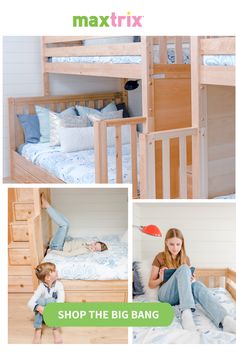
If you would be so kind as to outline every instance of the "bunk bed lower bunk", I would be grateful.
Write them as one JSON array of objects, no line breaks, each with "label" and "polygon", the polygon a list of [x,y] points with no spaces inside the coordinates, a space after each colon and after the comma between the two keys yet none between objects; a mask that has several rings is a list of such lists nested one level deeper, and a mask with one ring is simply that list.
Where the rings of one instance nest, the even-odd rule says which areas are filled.
[{"label": "bunk bed lower bunk", "polygon": [[[136,344],[236,344],[236,338],[235,334],[223,331],[219,328],[207,317],[205,312],[199,304],[196,304],[196,311],[192,314],[197,331],[184,330],[181,325],[181,316],[179,308],[179,305],[173,306],[175,316],[172,324],[165,328],[161,327],[137,328],[133,328],[133,343]],[[232,317],[235,317],[236,309],[236,272],[228,268],[222,269],[208,269],[196,268],[196,275],[197,279],[204,283],[207,287],[211,288],[212,293]],[[143,290],[139,291],[140,295],[134,296],[134,302],[157,302],[158,290],[156,289],[148,289],[144,284]],[[144,279],[142,275],[147,274],[145,269],[142,270],[143,266],[140,263],[138,268],[141,273],[141,277],[142,281],[148,282],[148,279]],[[136,284],[134,288],[138,294],[137,289],[140,289],[140,284]],[[133,278],[139,283],[137,275]]]},{"label": "bunk bed lower bunk", "polygon": [[[14,181],[22,183],[96,183],[132,182],[135,187],[134,196],[138,195],[138,145],[136,125],[145,123],[145,118],[125,118],[101,120],[92,115],[93,121],[93,126],[87,126],[78,127],[73,125],[74,121],[78,122],[82,116],[74,115],[63,116],[65,127],[61,128],[62,116],[49,112],[74,111],[75,106],[91,112],[100,114],[99,110],[110,105],[118,111],[104,113],[107,118],[114,113],[114,117],[122,115],[122,110],[116,108],[125,107],[122,92],[66,96],[55,96],[20,98],[9,98],[11,165],[11,176]],[[32,131],[28,134],[28,122],[35,118],[37,108],[46,114],[46,119],[50,120],[50,132],[54,138],[59,134],[61,140],[63,131],[63,145],[59,145],[47,140],[40,141],[27,140],[27,135],[32,135]],[[28,119],[26,125],[20,123],[21,116]],[[103,147],[101,148],[100,140],[103,140]],[[51,118],[55,119],[52,126]],[[24,143],[26,139],[29,143]],[[73,121],[71,126],[71,118]]]},{"label": "bunk bed lower bunk", "polygon": [[[128,302],[128,288],[127,243],[122,241],[121,235],[99,235],[99,239],[106,243],[108,247],[108,251],[70,257],[66,256],[62,256],[55,251],[48,250],[49,238],[48,232],[43,231],[40,225],[42,225],[42,215],[38,215],[33,218],[29,219],[29,232],[31,252],[31,263],[33,268],[43,261],[53,262],[57,268],[60,280],[64,284],[66,302],[107,302]],[[38,281],[32,270],[34,288],[38,286]],[[96,236],[92,238],[84,237],[79,237],[87,240],[86,242],[98,240]],[[41,234],[39,230],[42,230]]]}]

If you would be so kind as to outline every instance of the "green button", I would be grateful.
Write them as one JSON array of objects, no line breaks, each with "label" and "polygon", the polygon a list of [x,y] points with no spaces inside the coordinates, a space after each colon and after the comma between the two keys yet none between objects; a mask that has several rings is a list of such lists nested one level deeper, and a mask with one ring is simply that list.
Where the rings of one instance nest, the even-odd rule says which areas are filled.
[{"label": "green button", "polygon": [[118,327],[164,327],[168,326],[172,323],[174,316],[173,310],[170,304],[166,303],[120,303],[109,302],[95,303],[50,303],[45,307],[43,315],[45,323],[50,327]]}]

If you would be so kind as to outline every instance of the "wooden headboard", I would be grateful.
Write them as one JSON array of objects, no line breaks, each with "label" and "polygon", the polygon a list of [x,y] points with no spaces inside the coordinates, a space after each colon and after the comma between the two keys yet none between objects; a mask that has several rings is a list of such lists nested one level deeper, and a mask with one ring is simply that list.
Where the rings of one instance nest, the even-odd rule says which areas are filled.
[{"label": "wooden headboard", "polygon": [[125,98],[123,92],[104,92],[100,93],[95,93],[75,95],[57,96],[48,96],[28,97],[10,98],[8,99],[9,107],[9,126],[10,146],[11,150],[15,150],[20,144],[24,143],[24,139],[23,130],[19,122],[17,115],[22,114],[35,114],[35,105],[46,107],[53,111],[58,112],[62,111],[68,107],[78,104],[86,106],[92,108],[101,108],[112,101],[116,103],[124,102]]}]

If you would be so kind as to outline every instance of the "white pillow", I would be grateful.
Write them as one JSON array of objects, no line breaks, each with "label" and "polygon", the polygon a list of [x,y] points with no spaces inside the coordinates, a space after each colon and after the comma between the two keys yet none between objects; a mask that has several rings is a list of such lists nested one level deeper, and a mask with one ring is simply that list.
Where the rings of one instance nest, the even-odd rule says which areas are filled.
[{"label": "white pillow", "polygon": [[141,280],[144,290],[145,294],[147,298],[150,302],[154,302],[158,300],[158,293],[159,285],[158,287],[154,289],[150,289],[148,285],[150,276],[151,275],[152,263],[150,260],[141,260],[138,266],[138,270],[139,276]]},{"label": "white pillow", "polygon": [[87,117],[83,117],[72,115],[63,116],[62,114],[50,111],[49,113],[50,125],[50,146],[55,146],[60,145],[60,135],[59,131],[61,126],[67,127],[85,127],[89,125],[89,122]]},{"label": "white pillow", "polygon": [[[92,127],[72,128],[68,128],[60,127],[60,134],[61,152],[72,152],[85,150],[94,149],[94,128]],[[109,147],[114,146],[115,142],[115,130],[112,126],[107,129],[107,146]],[[125,125],[122,129],[122,144],[126,144],[130,142],[130,127]]]},{"label": "white pillow", "polygon": [[94,147],[94,129],[93,127],[71,128],[67,128],[61,127],[60,129],[60,133],[61,151],[64,152],[72,152],[86,150],[93,149]]}]

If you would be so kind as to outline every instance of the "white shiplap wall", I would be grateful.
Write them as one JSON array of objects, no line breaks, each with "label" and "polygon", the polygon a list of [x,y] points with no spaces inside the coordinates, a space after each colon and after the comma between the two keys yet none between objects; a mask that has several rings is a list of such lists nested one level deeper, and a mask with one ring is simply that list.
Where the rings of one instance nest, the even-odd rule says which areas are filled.
[{"label": "white shiplap wall", "polygon": [[[36,36],[5,36],[3,39],[3,137],[3,176],[9,176],[9,159],[8,155],[9,143],[8,120],[8,115],[7,98],[10,97],[38,96],[43,94],[40,51],[40,37]],[[111,78],[91,77],[71,75],[52,75],[50,80],[51,84],[50,88],[53,95],[74,94],[105,91],[118,91],[120,88],[119,80]]]},{"label": "white shiplap wall", "polygon": [[[51,188],[51,204],[70,221],[70,228],[69,235],[74,236],[88,236],[111,235],[122,235],[126,229],[127,231],[128,219],[128,195],[127,188]],[[54,231],[56,227],[54,223],[53,227]]]},{"label": "white shiplap wall", "polygon": [[150,259],[151,262],[156,254],[164,249],[164,238],[166,233],[169,228],[174,227],[179,228],[182,232],[185,238],[186,248],[187,253],[191,260],[191,264],[197,267],[230,267],[236,270],[236,203],[215,202],[209,203],[147,203],[134,203],[134,225],[142,225],[155,224],[161,228],[163,238],[156,238],[143,234],[137,229],[133,228],[133,260]]},{"label": "white shiplap wall", "polygon": [[8,108],[7,97],[32,96],[42,95],[40,56],[40,37],[23,36],[8,36],[3,38],[3,176],[9,176],[9,144],[8,121]]}]

